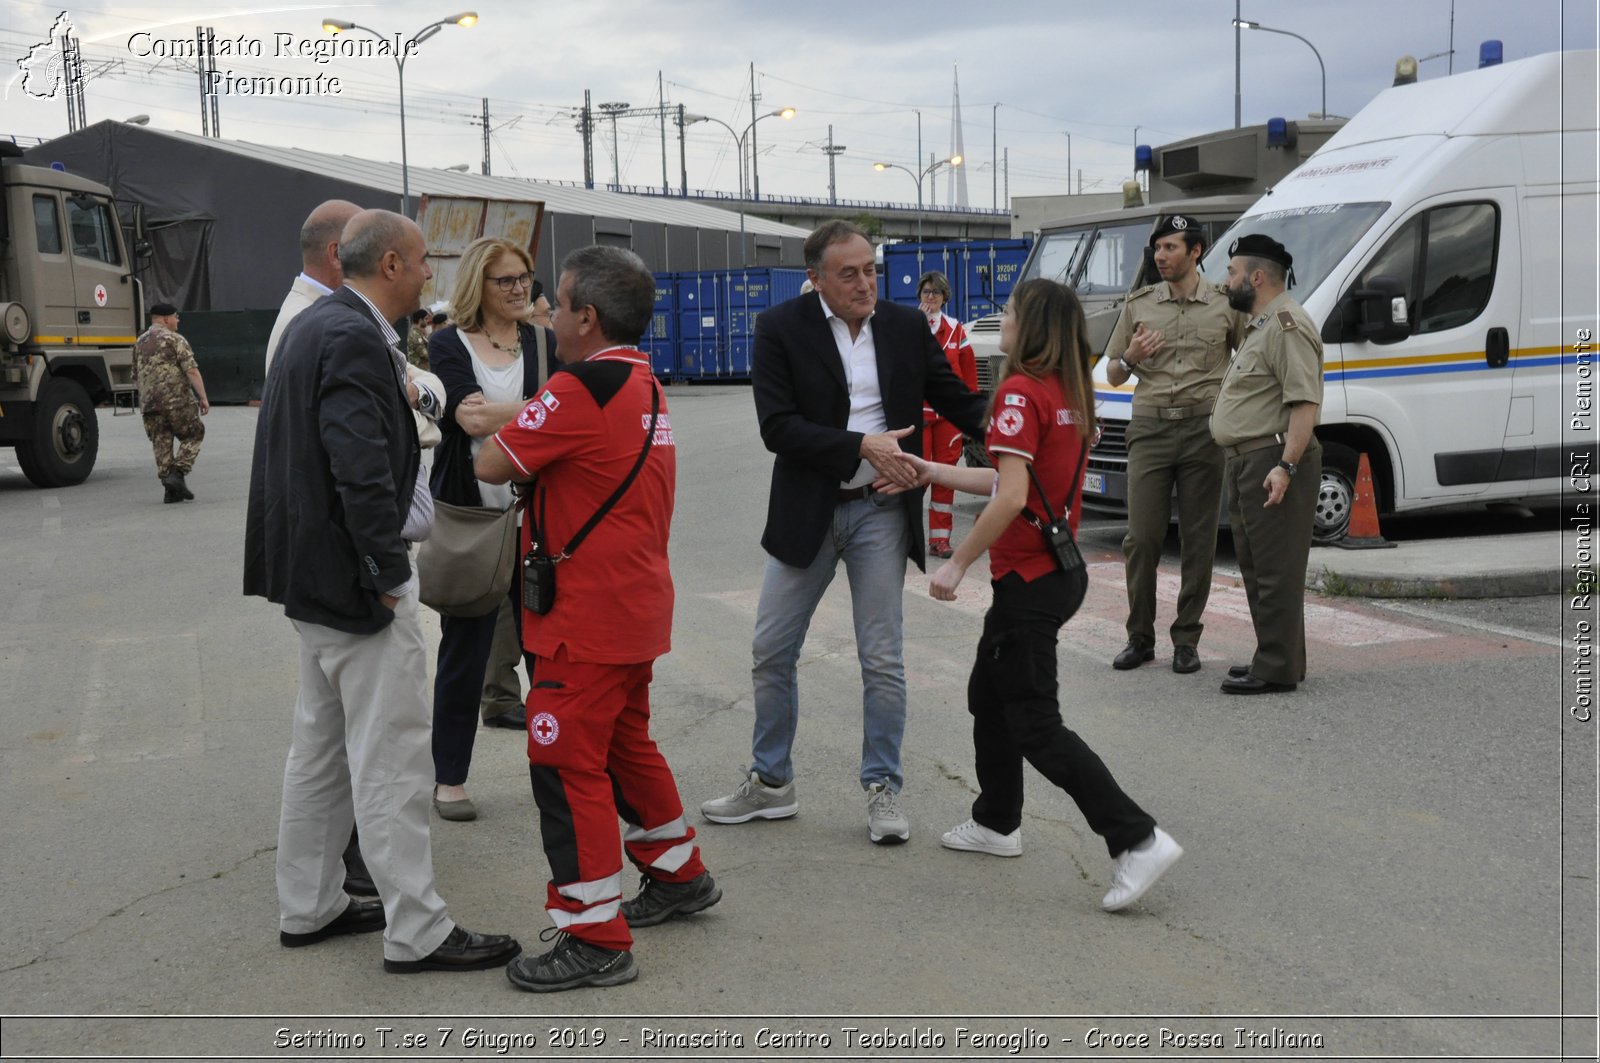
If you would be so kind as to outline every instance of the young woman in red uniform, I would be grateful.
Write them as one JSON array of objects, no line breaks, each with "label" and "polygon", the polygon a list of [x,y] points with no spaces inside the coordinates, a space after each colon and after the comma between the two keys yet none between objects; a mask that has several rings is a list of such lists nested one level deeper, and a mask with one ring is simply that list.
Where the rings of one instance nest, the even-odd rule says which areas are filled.
[{"label": "young woman in red uniform", "polygon": [[1057,635],[1085,599],[1086,575],[1062,570],[1032,517],[1042,517],[1044,507],[1028,467],[1042,484],[1052,515],[1069,509],[1071,526],[1077,527],[1083,453],[1095,432],[1089,349],[1081,305],[1069,288],[1042,278],[1018,285],[1007,306],[999,338],[1007,360],[994,395],[986,444],[994,469],[959,468],[906,456],[924,482],[991,497],[971,531],[929,581],[933,598],[952,601],[969,567],[988,549],[993,591],[968,689],[980,795],[972,805],[972,818],[943,835],[945,847],[1005,857],[1020,856],[1024,759],[1071,796],[1118,864],[1101,907],[1115,911],[1134,903],[1182,854],[1182,849],[1120,787],[1093,749],[1063,723],[1057,698]]}]

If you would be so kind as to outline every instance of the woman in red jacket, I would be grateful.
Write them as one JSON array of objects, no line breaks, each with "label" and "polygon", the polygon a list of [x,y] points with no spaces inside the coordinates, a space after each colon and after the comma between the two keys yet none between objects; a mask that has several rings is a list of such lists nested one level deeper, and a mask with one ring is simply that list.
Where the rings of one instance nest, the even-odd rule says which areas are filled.
[{"label": "woman in red jacket", "polygon": [[1065,509],[1075,530],[1082,484],[1082,459],[1095,434],[1089,348],[1081,305],[1069,288],[1042,278],[1019,285],[1009,300],[999,339],[1007,359],[992,401],[986,445],[994,469],[961,468],[904,457],[918,469],[920,481],[990,497],[969,535],[930,579],[931,596],[952,601],[969,567],[988,549],[993,592],[968,689],[979,791],[969,819],[942,836],[947,848],[1006,857],[1020,856],[1024,759],[1071,796],[1094,831],[1103,837],[1117,866],[1101,907],[1115,911],[1136,902],[1182,854],[1182,848],[1120,788],[1096,753],[1063,723],[1057,698],[1057,634],[1085,600],[1086,573],[1061,569],[1037,522],[1045,509],[1057,516]]},{"label": "woman in red jacket", "polygon": [[[943,311],[951,300],[951,288],[946,277],[940,272],[930,271],[922,276],[918,283],[919,304],[952,368],[970,390],[977,391],[976,365],[974,351],[961,323]],[[923,457],[928,461],[954,465],[962,453],[962,434],[954,424],[938,416],[932,408],[924,405]],[[944,560],[952,555],[950,540],[953,524],[953,490],[935,483],[930,492],[928,527],[928,554]]]}]

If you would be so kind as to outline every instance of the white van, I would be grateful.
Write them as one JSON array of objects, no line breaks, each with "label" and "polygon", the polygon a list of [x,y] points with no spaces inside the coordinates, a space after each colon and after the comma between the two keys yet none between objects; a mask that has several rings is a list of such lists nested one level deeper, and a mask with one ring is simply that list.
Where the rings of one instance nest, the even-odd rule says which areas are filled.
[{"label": "white van", "polygon": [[[1207,279],[1222,282],[1230,243],[1239,236],[1262,232],[1282,242],[1295,259],[1293,296],[1321,326],[1325,353],[1325,394],[1317,434],[1324,445],[1324,473],[1315,526],[1319,541],[1341,537],[1348,523],[1358,456],[1369,455],[1380,512],[1407,511],[1474,501],[1550,499],[1559,496],[1567,471],[1562,446],[1578,344],[1596,325],[1596,51],[1552,53],[1384,91],[1309,159],[1248,209],[1205,258]],[[1089,460],[1085,505],[1125,510],[1125,453],[1115,449],[1130,412],[1132,387],[1110,388],[1102,361],[1094,378],[1108,437]]]}]

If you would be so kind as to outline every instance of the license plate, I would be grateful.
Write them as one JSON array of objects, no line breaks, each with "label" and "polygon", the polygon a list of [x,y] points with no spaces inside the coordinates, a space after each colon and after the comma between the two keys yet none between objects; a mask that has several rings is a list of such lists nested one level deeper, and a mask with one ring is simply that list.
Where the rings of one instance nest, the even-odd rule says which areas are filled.
[{"label": "license plate", "polygon": [[1105,482],[1103,473],[1085,472],[1084,477],[1083,490],[1088,493],[1099,494],[1105,494]]}]

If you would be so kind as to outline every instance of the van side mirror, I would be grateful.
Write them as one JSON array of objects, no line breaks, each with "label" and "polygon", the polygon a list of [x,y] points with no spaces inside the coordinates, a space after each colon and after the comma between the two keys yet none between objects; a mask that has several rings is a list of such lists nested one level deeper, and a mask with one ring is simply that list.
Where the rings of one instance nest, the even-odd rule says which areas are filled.
[{"label": "van side mirror", "polygon": [[1367,287],[1354,290],[1349,294],[1355,337],[1377,344],[1388,344],[1402,341],[1411,335],[1406,295],[1402,283],[1394,277],[1378,276],[1369,279]]},{"label": "van side mirror", "polygon": [[141,269],[145,267],[154,256],[153,244],[147,239],[136,239],[133,249],[133,254]]}]

